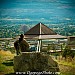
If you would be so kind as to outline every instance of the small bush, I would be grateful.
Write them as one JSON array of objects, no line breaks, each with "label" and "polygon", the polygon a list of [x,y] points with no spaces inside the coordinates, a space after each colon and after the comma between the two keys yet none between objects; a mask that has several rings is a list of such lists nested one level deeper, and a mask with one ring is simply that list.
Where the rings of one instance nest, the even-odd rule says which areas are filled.
[{"label": "small bush", "polygon": [[65,58],[69,56],[72,58],[73,58],[75,54],[74,50],[73,52],[69,46],[66,46],[63,52],[62,57],[66,57]]}]

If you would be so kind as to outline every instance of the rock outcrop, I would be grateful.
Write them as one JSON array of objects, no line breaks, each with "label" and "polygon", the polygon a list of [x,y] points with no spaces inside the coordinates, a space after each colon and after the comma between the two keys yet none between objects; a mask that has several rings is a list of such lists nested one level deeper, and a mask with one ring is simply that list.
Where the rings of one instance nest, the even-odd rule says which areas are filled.
[{"label": "rock outcrop", "polygon": [[26,52],[24,53],[23,53],[19,56],[15,56],[14,59],[14,71],[17,72],[25,72],[29,71],[34,72],[46,71],[55,72],[59,72],[59,68],[57,63],[51,58],[52,57],[45,53],[40,53],[36,52],[38,53],[34,52]]}]

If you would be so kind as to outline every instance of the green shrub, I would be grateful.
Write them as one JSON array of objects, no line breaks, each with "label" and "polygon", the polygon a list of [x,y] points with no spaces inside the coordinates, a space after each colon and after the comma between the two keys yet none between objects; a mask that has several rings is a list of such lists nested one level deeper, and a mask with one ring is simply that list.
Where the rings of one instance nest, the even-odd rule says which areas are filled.
[{"label": "green shrub", "polygon": [[75,52],[71,50],[72,49],[68,46],[66,46],[63,52],[62,57],[63,57],[67,58],[65,57],[69,56],[73,58],[75,54]]}]

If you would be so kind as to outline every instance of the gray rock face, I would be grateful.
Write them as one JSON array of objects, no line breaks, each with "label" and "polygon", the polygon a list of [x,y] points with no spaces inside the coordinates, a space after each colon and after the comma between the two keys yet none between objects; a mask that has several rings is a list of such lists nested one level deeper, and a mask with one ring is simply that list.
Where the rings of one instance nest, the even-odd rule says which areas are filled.
[{"label": "gray rock face", "polygon": [[17,72],[25,72],[29,71],[34,72],[46,71],[55,72],[59,72],[59,68],[57,63],[50,57],[52,56],[47,55],[49,54],[43,53],[30,52],[26,52],[24,53],[23,53],[19,56],[15,56],[14,59],[14,71]]}]

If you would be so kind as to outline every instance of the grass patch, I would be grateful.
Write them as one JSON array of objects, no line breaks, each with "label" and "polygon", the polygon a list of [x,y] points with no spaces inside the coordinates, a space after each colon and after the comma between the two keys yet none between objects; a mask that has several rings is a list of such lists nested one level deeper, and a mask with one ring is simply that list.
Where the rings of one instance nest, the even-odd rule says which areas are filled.
[{"label": "grass patch", "polygon": [[13,59],[15,54],[13,54],[9,51],[7,51],[1,50],[0,53],[0,72],[5,73],[3,74],[7,74],[14,73],[13,66]]},{"label": "grass patch", "polygon": [[64,60],[56,60],[54,61],[58,62],[59,65],[62,65],[71,67],[75,68],[75,63],[73,61],[69,62],[68,62]]},{"label": "grass patch", "polygon": [[68,61],[63,59],[57,60],[59,59],[55,60],[57,59],[53,59],[58,63],[61,74],[59,75],[75,75],[75,59],[71,61]]}]

